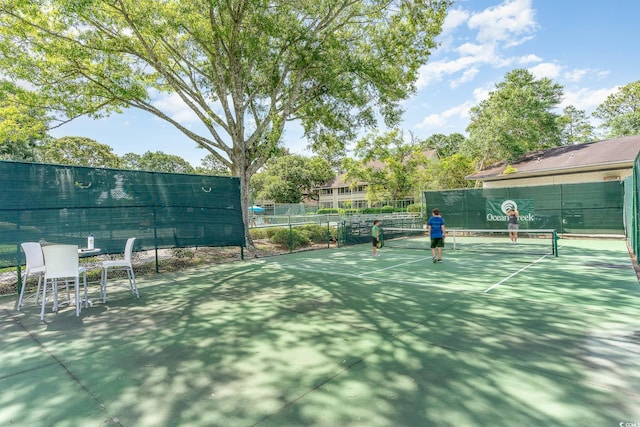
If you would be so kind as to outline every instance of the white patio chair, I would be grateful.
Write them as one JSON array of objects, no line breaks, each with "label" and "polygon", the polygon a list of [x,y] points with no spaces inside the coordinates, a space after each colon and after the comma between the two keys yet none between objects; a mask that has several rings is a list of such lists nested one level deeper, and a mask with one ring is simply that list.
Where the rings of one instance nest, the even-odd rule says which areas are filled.
[{"label": "white patio chair", "polygon": [[131,261],[133,246],[136,238],[129,238],[126,243],[124,253],[124,259],[116,260],[103,261],[102,265],[101,290],[101,296],[104,304],[106,302],[108,271],[110,269],[122,269],[126,271],[128,277],[129,285],[119,285],[121,286],[128,287],[129,291],[139,299],[139,294]]},{"label": "white patio chair", "polygon": [[[87,295],[86,269],[79,266],[78,249],[78,245],[51,245],[42,247],[45,265],[44,283],[42,295],[41,320],[44,320],[44,315],[47,290],[50,286],[53,294],[53,311],[58,312],[58,280],[65,280],[67,287],[67,294],[69,298],[68,285],[70,278],[74,281],[76,316],[80,315],[83,300],[88,308],[89,303]],[[83,282],[84,290],[84,299],[80,298],[80,273],[84,278]]]},{"label": "white patio chair", "polygon": [[22,279],[22,285],[17,304],[17,310],[20,311],[25,299],[24,295],[27,285],[27,281],[30,274],[37,274],[38,278],[37,291],[32,295],[35,299],[35,303],[37,304],[41,288],[42,277],[45,271],[45,265],[41,245],[37,242],[27,242],[20,244],[25,254],[26,263],[25,270]]}]

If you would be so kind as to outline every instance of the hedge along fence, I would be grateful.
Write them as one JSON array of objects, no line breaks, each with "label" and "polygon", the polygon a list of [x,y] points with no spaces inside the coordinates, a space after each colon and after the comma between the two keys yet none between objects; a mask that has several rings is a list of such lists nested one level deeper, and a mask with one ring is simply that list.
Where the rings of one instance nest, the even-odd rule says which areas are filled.
[{"label": "hedge along fence", "polygon": [[249,233],[254,241],[263,240],[267,240],[271,243],[276,245],[291,252],[317,244],[326,244],[329,248],[331,243],[336,241],[338,233],[337,225],[328,222],[324,224],[312,223],[295,223],[277,226],[269,225],[250,228]]},{"label": "hedge along fence", "polygon": [[400,208],[389,206],[385,206],[378,208],[363,208],[359,209],[353,208],[322,208],[317,210],[316,214],[320,215],[325,214],[337,214],[344,216],[362,214],[375,214],[402,213],[406,212],[413,213],[420,213],[422,208],[421,204],[411,204],[404,208]]}]

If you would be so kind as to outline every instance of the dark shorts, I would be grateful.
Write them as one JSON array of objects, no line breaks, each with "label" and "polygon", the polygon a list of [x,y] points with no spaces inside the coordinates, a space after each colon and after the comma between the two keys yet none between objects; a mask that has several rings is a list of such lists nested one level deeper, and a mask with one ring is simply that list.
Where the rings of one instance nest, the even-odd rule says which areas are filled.
[{"label": "dark shorts", "polygon": [[372,246],[377,246],[378,242],[378,239],[376,237],[372,237]]},{"label": "dark shorts", "polygon": [[431,248],[442,247],[444,247],[444,238],[440,237],[436,238],[431,238]]}]

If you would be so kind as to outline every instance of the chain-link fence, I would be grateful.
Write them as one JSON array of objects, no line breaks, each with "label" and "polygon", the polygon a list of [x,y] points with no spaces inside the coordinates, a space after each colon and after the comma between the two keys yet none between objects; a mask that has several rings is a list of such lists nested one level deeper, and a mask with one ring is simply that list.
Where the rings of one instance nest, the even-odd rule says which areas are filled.
[{"label": "chain-link fence", "polygon": [[137,237],[135,251],[155,249],[206,246],[216,247],[245,245],[239,178],[178,174],[1,161],[0,169],[0,267],[18,266],[24,262],[20,246],[21,242],[62,243],[86,246],[88,234],[92,234],[101,254],[122,253],[127,237]]},{"label": "chain-link fence", "polygon": [[507,220],[506,210],[510,207],[516,207],[519,212],[520,229],[554,229],[563,234],[624,234],[623,210],[625,189],[622,181],[605,182],[483,189],[472,189],[433,191],[424,191],[428,211],[437,207],[446,219],[447,226],[468,229],[495,229],[506,228]]}]

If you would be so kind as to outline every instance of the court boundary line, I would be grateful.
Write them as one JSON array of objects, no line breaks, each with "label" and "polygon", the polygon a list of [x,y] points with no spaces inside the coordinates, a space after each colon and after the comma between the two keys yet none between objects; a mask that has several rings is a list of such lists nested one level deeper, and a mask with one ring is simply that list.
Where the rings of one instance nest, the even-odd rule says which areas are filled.
[{"label": "court boundary line", "polygon": [[[482,291],[475,291],[471,289],[466,289],[462,290],[454,287],[435,283],[421,282],[409,279],[407,280],[402,280],[390,278],[388,277],[384,279],[386,283],[410,284],[414,285],[434,287],[457,292],[467,292],[478,293]],[[349,277],[374,281],[379,281],[377,278],[368,276],[372,273],[355,274],[333,271],[324,271],[323,274],[328,274],[345,277]],[[283,269],[287,269],[305,272],[306,273],[318,272],[307,268],[287,265],[279,265]],[[383,268],[379,270],[374,270],[373,273],[384,270]]]},{"label": "court boundary line", "polygon": [[385,270],[397,267],[404,265],[422,261],[429,259],[428,257],[419,257],[415,260],[404,262],[383,268],[379,269],[373,271],[373,273],[385,271]]},{"label": "court boundary line", "polygon": [[[428,260],[430,257],[418,257],[417,259],[374,270],[367,273],[357,274],[353,274],[334,271],[324,272],[325,273],[346,277],[351,277],[361,279],[365,279],[376,280],[369,275],[400,266],[417,262]],[[483,291],[467,289],[463,292],[474,293],[487,294],[492,290],[532,266],[540,262],[552,254],[546,254],[516,271]],[[408,280],[386,279],[388,282],[404,284],[407,283],[422,286],[429,286],[448,290],[452,290],[452,288],[441,284],[418,282],[414,280]],[[284,269],[288,269],[310,273],[316,271],[306,268],[288,265],[279,264],[280,267]]]},{"label": "court boundary line", "polygon": [[487,293],[499,286],[506,281],[510,279],[532,266],[536,264],[544,259],[550,255],[544,255],[531,263],[525,266],[506,277],[501,280],[485,290],[483,293]]}]

